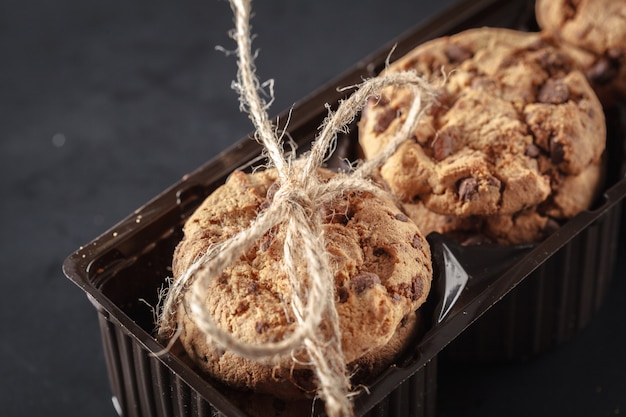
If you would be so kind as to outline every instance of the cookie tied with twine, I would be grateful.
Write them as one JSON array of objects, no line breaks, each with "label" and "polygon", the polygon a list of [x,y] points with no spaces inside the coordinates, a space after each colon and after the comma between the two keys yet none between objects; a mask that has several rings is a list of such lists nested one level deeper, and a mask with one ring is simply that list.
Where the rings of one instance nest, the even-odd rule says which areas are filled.
[{"label": "cookie tied with twine", "polygon": [[[347,346],[342,346],[342,328],[350,324],[341,319],[342,312],[350,310],[351,294],[367,294],[373,302],[361,311],[390,311],[402,304],[408,309],[394,320],[374,323],[391,334],[426,300],[432,275],[428,245],[416,226],[393,204],[392,198],[368,178],[406,139],[410,138],[424,109],[423,102],[433,96],[430,87],[413,72],[400,73],[366,80],[326,118],[309,152],[299,159],[283,154],[282,137],[278,135],[267,114],[268,105],[261,97],[262,86],[254,72],[249,23],[250,3],[243,0],[230,0],[237,28],[232,34],[238,45],[238,80],[235,86],[239,93],[242,107],[249,115],[256,129],[255,138],[263,147],[272,168],[257,176],[235,172],[226,185],[240,181],[240,195],[225,193],[220,203],[233,205],[222,214],[237,217],[233,223],[212,218],[217,224],[215,233],[196,227],[197,235],[186,235],[193,226],[185,225],[185,238],[175,254],[183,259],[165,298],[158,330],[160,339],[172,343],[176,338],[192,334],[205,345],[212,346],[217,357],[203,357],[205,361],[219,363],[220,355],[234,355],[247,361],[269,366],[289,364],[292,374],[304,369],[314,375],[316,395],[323,401],[328,417],[353,416],[351,399],[352,391],[347,362],[352,360]],[[353,120],[369,98],[376,97],[388,85],[414,90],[414,100],[396,137],[378,157],[363,163],[350,173],[331,173],[321,168],[339,133]],[[281,259],[267,267],[275,274],[269,277],[268,284],[282,283],[281,293],[272,292],[279,310],[275,315],[288,324],[280,335],[269,332],[272,322],[257,321],[246,337],[236,331],[238,326],[250,325],[223,318],[230,313],[228,309],[219,310],[216,305],[238,291],[254,295],[260,293],[259,280],[252,282],[245,273],[247,265],[257,262],[256,254],[269,238]],[[367,199],[367,206],[376,203],[380,209],[368,211],[373,227],[383,229],[357,239],[361,246],[353,258],[332,248],[352,247],[343,233],[330,234],[328,230],[344,230],[334,220],[349,224],[351,211],[366,210],[356,206]],[[379,234],[389,233],[388,222],[404,234],[403,244],[392,242],[381,248],[373,244]],[[194,253],[184,253],[180,248],[185,242],[196,238],[204,242]],[[350,263],[357,274],[347,277],[338,267],[337,258]],[[230,309],[235,315],[252,309],[247,299]],[[266,197],[260,204],[247,204],[257,190]],[[389,262],[365,262],[367,256],[385,257]],[[381,283],[387,263],[394,276]],[[215,302],[207,303],[215,293],[216,284],[221,286]]]}]

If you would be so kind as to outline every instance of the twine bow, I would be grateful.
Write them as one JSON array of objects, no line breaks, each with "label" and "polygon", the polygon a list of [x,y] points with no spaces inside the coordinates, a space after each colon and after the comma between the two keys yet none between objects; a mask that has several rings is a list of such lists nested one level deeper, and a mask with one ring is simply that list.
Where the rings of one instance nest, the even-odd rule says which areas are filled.
[{"label": "twine bow", "polygon": [[[238,75],[234,88],[239,92],[241,108],[248,113],[256,129],[255,140],[263,146],[268,158],[277,171],[280,187],[274,196],[270,207],[260,213],[250,226],[229,239],[212,247],[191,265],[184,275],[173,282],[164,303],[159,331],[169,330],[184,294],[188,298],[190,316],[206,336],[224,348],[252,360],[263,361],[304,348],[318,379],[318,394],[324,403],[329,417],[344,417],[353,415],[349,381],[342,349],[338,314],[334,302],[334,279],[325,247],[322,225],[321,208],[350,190],[361,190],[380,195],[384,192],[369,180],[368,176],[390,156],[402,142],[411,137],[424,109],[420,100],[424,93],[433,95],[428,85],[413,72],[404,72],[371,79],[362,83],[348,99],[341,101],[335,113],[330,110],[308,154],[298,159],[286,157],[282,150],[282,138],[275,130],[267,114],[268,105],[261,97],[262,86],[254,72],[249,22],[250,14],[250,0],[229,0],[236,20],[233,35],[238,47]],[[260,344],[243,343],[219,327],[203,305],[209,281],[221,275],[225,267],[239,260],[242,253],[273,227],[281,223],[286,231],[282,266],[289,279],[292,290],[291,304],[297,323],[294,331],[282,340]],[[376,96],[387,86],[412,88],[415,98],[403,124],[388,147],[376,158],[363,163],[349,174],[337,174],[326,182],[321,182],[315,170],[322,165],[338,134],[354,119],[369,97]],[[297,260],[305,260],[307,279],[303,279],[296,270]],[[325,326],[324,333],[319,329],[323,319]]]}]

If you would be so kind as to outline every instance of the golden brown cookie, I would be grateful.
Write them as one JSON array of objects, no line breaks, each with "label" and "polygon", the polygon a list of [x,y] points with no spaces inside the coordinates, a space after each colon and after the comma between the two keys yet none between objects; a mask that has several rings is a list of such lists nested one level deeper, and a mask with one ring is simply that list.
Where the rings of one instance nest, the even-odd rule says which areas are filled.
[{"label": "golden brown cookie", "polygon": [[535,4],[537,22],[542,30],[552,33],[560,42],[579,48],[592,54],[593,58],[589,60],[581,55],[581,64],[588,78],[600,96],[609,99],[616,94],[622,97],[626,97],[626,0],[537,0]]},{"label": "golden brown cookie", "polygon": [[[568,216],[587,207],[588,198],[554,198],[566,178],[579,176],[591,166],[598,166],[605,146],[606,128],[601,104],[585,78],[568,54],[538,33],[525,33],[506,29],[480,28],[433,40],[418,47],[392,64],[387,71],[415,70],[438,88],[438,100],[421,120],[411,141],[406,143],[381,167],[380,176],[405,205],[407,212],[432,211],[427,220],[436,231],[465,230],[477,217],[512,216],[549,201],[553,210]],[[366,158],[376,155],[391,139],[403,121],[411,99],[410,91],[389,87],[379,98],[372,99],[363,112],[359,125],[359,142]],[[421,217],[411,217],[427,232]],[[588,184],[593,194],[598,184]]]},{"label": "golden brown cookie", "polygon": [[[591,164],[581,174],[574,176],[557,177],[551,181],[556,185],[551,197],[539,205],[511,214],[463,217],[440,214],[426,208],[421,201],[403,203],[403,208],[409,217],[419,222],[419,227],[425,235],[434,232],[453,237],[460,242],[469,244],[487,242],[507,245],[538,242],[544,239],[557,229],[562,221],[572,217],[580,211],[567,211],[573,208],[590,207],[597,195],[598,188],[597,184],[602,180],[602,164]],[[559,175],[555,170],[554,175]]]},{"label": "golden brown cookie", "polygon": [[[432,277],[429,246],[419,229],[393,202],[368,193],[345,192],[342,198],[323,208],[325,241],[335,279],[335,301],[342,333],[343,353],[351,371],[367,378],[388,366],[415,333],[417,321],[414,313],[427,298]],[[289,305],[291,289],[288,279],[282,269],[284,230],[279,225],[267,233],[235,264],[226,268],[220,278],[213,280],[206,294],[206,306],[219,325],[244,342],[255,343],[279,340],[294,330],[296,320]],[[251,174],[235,171],[225,184],[210,195],[184,225],[184,237],[175,250],[173,261],[174,280],[180,277],[193,261],[210,246],[226,239],[248,226],[258,213],[269,205],[278,186],[274,169]],[[182,309],[183,329],[180,339],[188,354],[202,371],[231,386],[270,394],[284,398],[301,397],[314,391],[313,373],[307,365],[290,360],[264,366],[227,351],[223,352],[208,342]],[[328,179],[332,174],[320,169],[319,173]]]}]

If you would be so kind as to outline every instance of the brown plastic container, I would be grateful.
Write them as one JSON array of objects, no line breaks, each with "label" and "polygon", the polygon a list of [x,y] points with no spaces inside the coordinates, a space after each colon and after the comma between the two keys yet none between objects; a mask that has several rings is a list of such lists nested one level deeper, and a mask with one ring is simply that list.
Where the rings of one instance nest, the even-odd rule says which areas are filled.
[{"label": "brown plastic container", "polygon": [[[508,328],[502,341],[493,345],[504,344],[508,356],[542,350],[572,335],[592,314],[606,291],[616,252],[621,205],[626,193],[626,183],[621,170],[622,159],[620,154],[610,161],[605,193],[592,210],[581,213],[540,244],[510,248],[496,247],[461,247],[436,234],[429,235],[434,261],[434,286],[428,301],[421,309],[425,324],[424,334],[406,350],[396,364],[369,384],[369,393],[355,397],[356,416],[434,416],[438,354],[454,340],[454,346],[468,346],[474,354],[498,355],[499,349],[476,344],[483,334],[464,336],[464,330],[490,309],[511,309],[517,318],[535,314],[523,334]],[[241,396],[198,374],[180,352],[172,351],[156,357],[163,347],[153,338],[154,320],[148,304],[155,305],[158,290],[171,273],[170,263],[174,247],[182,236],[181,227],[185,220],[207,195],[223,182],[233,169],[247,165],[259,155],[260,147],[245,137],[232,147],[169,188],[105,233],[69,256],[64,263],[64,274],[85,291],[97,310],[115,408],[123,417],[218,416],[241,417],[250,416],[251,410],[269,405],[280,411],[284,405],[270,398],[248,398],[241,402]],[[399,57],[424,40],[482,25],[516,27],[525,22],[530,9],[528,1],[490,0],[468,0],[416,28],[358,64],[353,69],[299,103],[292,112],[289,131],[302,150],[306,148],[326,114],[325,103],[337,103],[342,96],[336,87],[351,85],[381,69],[392,44],[398,44],[394,56]],[[545,300],[564,297],[561,310],[548,301],[531,313],[524,308],[528,297],[537,298],[537,290]],[[354,132],[339,141],[338,150],[343,156],[356,153]],[[494,340],[494,327],[485,320],[486,340]],[[569,266],[574,273],[562,274],[565,265],[574,259],[581,263]],[[555,316],[549,327],[541,325],[547,316]],[[577,324],[569,327],[572,313]],[[594,296],[584,289],[591,285]],[[527,280],[534,289],[525,290]]]}]

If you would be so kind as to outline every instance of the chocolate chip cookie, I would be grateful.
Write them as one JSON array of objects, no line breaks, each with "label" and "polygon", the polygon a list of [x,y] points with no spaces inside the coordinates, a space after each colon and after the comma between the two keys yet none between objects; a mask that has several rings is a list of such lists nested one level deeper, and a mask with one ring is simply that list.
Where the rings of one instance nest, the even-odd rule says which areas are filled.
[{"label": "chocolate chip cookie", "polygon": [[[324,239],[334,275],[336,304],[342,336],[342,349],[350,370],[358,380],[367,379],[389,365],[415,334],[418,322],[415,312],[426,299],[431,285],[432,273],[429,245],[418,228],[391,199],[377,197],[367,192],[348,191],[331,204],[319,208],[323,216]],[[294,330],[297,320],[289,306],[291,290],[289,280],[281,266],[283,258],[284,227],[277,225],[269,231],[244,254],[239,261],[225,269],[221,277],[213,279],[206,294],[206,307],[218,324],[244,342],[257,343],[279,340]],[[248,226],[258,213],[270,205],[278,184],[275,170],[268,170],[251,174],[235,171],[227,182],[211,194],[187,221],[184,227],[184,237],[175,250],[172,267],[175,280],[181,276],[198,256],[205,252],[210,246],[225,240]],[[306,363],[280,359],[270,365],[253,362],[228,351],[222,351],[209,342],[181,308],[178,315],[182,318],[181,344],[200,370],[230,386],[290,399],[315,393],[314,373]],[[320,169],[318,174],[327,179],[335,174]],[[304,265],[297,264],[296,268],[301,271]]]},{"label": "chocolate chip cookie", "polygon": [[537,21],[542,30],[549,32],[564,44],[579,48],[591,54],[591,59],[579,54],[580,63],[588,78],[600,96],[609,100],[613,99],[616,95],[622,98],[626,97],[626,2],[622,0],[537,0],[535,4],[536,16]]},{"label": "chocolate chip cookie", "polygon": [[[433,213],[429,220],[436,231],[462,229],[471,224],[485,224],[474,220],[495,216],[516,216],[531,209],[550,206],[550,213],[539,212],[541,219],[556,213],[562,217],[568,217],[589,206],[589,198],[563,198],[562,185],[594,167],[599,169],[605,145],[606,130],[602,106],[583,74],[577,69],[571,56],[541,34],[494,28],[478,28],[427,42],[394,62],[386,71],[415,70],[438,88],[437,100],[420,122],[411,140],[403,144],[381,168],[380,176],[411,213],[428,211]],[[359,142],[366,158],[374,156],[387,144],[403,121],[411,99],[410,92],[399,88],[388,88],[381,96],[370,100],[359,122]],[[546,220],[536,224],[538,229],[545,227]],[[592,195],[598,185],[589,183]],[[421,227],[422,219],[413,217]]]}]

